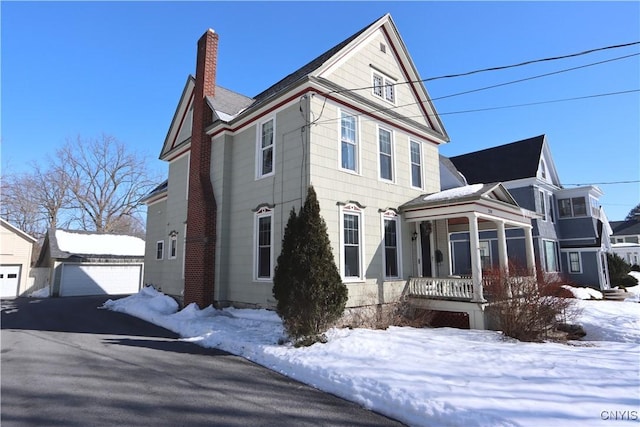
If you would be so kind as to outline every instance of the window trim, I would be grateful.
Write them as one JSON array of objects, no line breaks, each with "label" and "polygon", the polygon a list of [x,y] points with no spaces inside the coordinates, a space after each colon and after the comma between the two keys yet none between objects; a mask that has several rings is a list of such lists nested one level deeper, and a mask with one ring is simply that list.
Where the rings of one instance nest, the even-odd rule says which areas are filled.
[{"label": "window trim", "polygon": [[172,235],[174,236],[170,236],[170,241],[168,251],[167,259],[176,259],[177,257],[177,235]]},{"label": "window trim", "polygon": [[[253,280],[256,282],[272,282],[274,271],[274,231],[273,210],[267,207],[263,207],[254,213],[253,247]],[[270,217],[269,256],[270,269],[268,277],[259,275],[260,262],[259,229],[260,219]]]},{"label": "window trim", "polygon": [[[544,269],[545,273],[556,273],[561,271],[559,263],[558,250],[558,246],[556,241],[547,239],[542,239],[543,247],[542,246],[543,251]],[[549,270],[549,265],[547,257],[547,243],[553,244],[554,254],[555,270]]]},{"label": "window trim", "polygon": [[[258,122],[256,132],[256,180],[275,175],[276,155],[276,120],[275,116],[273,116]],[[266,148],[262,146],[263,138],[263,126],[269,122],[272,122],[272,144]],[[271,171],[267,173],[263,173],[263,169],[264,151],[270,147],[271,149]]]},{"label": "window trim", "polygon": [[[364,250],[365,246],[364,241],[364,210],[354,204],[350,203],[346,205],[340,206],[339,224],[340,236],[340,274],[344,282],[361,282],[365,281],[364,262]],[[346,253],[345,249],[344,228],[344,220],[346,215],[351,215],[359,217],[358,226],[358,266],[359,272],[358,276],[345,276],[345,257]]]},{"label": "window trim", "polygon": [[547,194],[544,190],[538,189],[538,199],[540,206],[540,212],[542,216],[542,221],[547,221],[548,214],[547,211]]},{"label": "window trim", "polygon": [[[590,200],[588,205],[586,198],[591,196],[576,196],[574,197],[567,197],[558,199],[558,204],[559,210],[558,215],[560,219],[571,218],[582,218],[591,216],[591,209]],[[580,214],[576,214],[574,202],[577,199],[582,199],[584,208],[584,213]],[[561,203],[567,201],[568,201],[569,205],[569,215],[562,215]]]},{"label": "window trim", "polygon": [[[372,85],[372,95],[377,98],[384,100],[384,101],[393,105],[397,105],[397,92],[396,87],[397,83],[397,79],[394,79],[387,75],[375,69],[372,69],[371,79]],[[382,85],[376,85],[376,78],[381,79]],[[378,88],[380,90],[380,94],[376,93]],[[391,93],[391,98],[390,100],[389,93]]]},{"label": "window trim", "polygon": [[[382,254],[383,261],[382,270],[384,279],[389,280],[396,280],[403,277],[402,260],[402,234],[400,216],[394,211],[390,209],[381,213],[381,232],[382,234],[381,245],[383,249]],[[387,256],[386,251],[387,247],[386,236],[386,221],[391,221],[395,222],[395,228],[396,240],[395,244],[396,254],[397,275],[387,276]]]},{"label": "window trim", "polygon": [[155,260],[156,260],[160,261],[164,259],[164,240],[158,240],[156,243],[156,251]]},{"label": "window trim", "polygon": [[[409,175],[410,185],[413,188],[422,190],[424,187],[424,177],[423,158],[423,154],[422,143],[413,139],[409,139],[409,157],[410,171]],[[419,170],[420,186],[415,186],[413,180],[413,168],[415,164],[412,157],[412,144],[416,144],[418,148],[418,152],[419,158],[420,163],[418,164]]]},{"label": "window trim", "polygon": [[[395,151],[394,134],[393,130],[383,126],[378,125],[377,128],[378,164],[378,179],[385,182],[392,183],[396,183]],[[381,132],[386,132],[389,134],[390,152],[389,154],[382,152],[380,144],[381,140]],[[388,156],[390,163],[390,172],[391,178],[386,178],[382,176],[382,155]]]},{"label": "window trim", "polygon": [[[344,172],[360,175],[360,167],[361,163],[360,158],[361,151],[360,146],[360,125],[359,116],[356,114],[340,108],[338,111],[340,119],[338,122],[338,169]],[[353,118],[355,127],[354,134],[355,141],[351,142],[343,140],[342,127],[343,119],[345,116]],[[342,149],[343,143],[354,145],[354,169],[346,168],[343,165],[343,151]]]},{"label": "window trim", "polygon": [[[582,266],[582,260],[581,253],[576,251],[572,251],[567,253],[567,262],[570,275],[571,274],[581,274],[583,273]],[[578,269],[576,270],[573,269],[573,265],[574,261],[571,258],[572,255],[577,255],[577,261]]]}]

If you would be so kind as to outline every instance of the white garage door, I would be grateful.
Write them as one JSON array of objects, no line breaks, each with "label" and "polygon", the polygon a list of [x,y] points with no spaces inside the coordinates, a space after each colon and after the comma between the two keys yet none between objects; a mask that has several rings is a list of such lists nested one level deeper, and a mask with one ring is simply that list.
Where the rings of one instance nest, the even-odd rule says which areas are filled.
[{"label": "white garage door", "polygon": [[16,265],[14,266],[0,266],[0,298],[13,298],[17,297],[21,265]]},{"label": "white garage door", "polygon": [[76,264],[64,264],[62,272],[60,290],[60,296],[76,296],[91,295],[114,294],[132,294],[139,291],[141,278],[141,265],[98,265]]}]

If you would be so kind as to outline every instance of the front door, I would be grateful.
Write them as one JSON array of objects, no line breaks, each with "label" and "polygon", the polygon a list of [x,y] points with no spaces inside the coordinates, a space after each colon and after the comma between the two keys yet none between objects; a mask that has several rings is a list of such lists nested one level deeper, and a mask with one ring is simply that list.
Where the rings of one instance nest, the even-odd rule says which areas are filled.
[{"label": "front door", "polygon": [[431,248],[430,242],[431,226],[431,222],[421,222],[420,225],[421,258],[422,259],[421,272],[422,277],[432,277]]}]

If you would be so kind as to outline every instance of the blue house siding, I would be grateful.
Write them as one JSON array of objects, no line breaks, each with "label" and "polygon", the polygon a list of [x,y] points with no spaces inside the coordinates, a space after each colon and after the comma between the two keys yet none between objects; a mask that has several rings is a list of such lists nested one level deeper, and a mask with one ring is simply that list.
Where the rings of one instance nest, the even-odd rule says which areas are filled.
[{"label": "blue house siding", "polygon": [[569,253],[574,251],[563,251],[561,254],[561,259],[563,270],[567,278],[572,282],[579,285],[592,287],[596,289],[600,289],[600,274],[598,262],[598,253],[594,251],[576,251],[580,256],[582,272],[580,273],[571,273],[569,263]]},{"label": "blue house siding", "polygon": [[[471,274],[470,239],[469,233],[464,232],[452,233],[450,237],[453,256],[453,260],[452,271],[454,275],[466,275]],[[507,229],[505,233],[507,240],[507,254],[509,262],[513,265],[518,266],[526,266],[526,252],[524,234],[523,229]],[[479,237],[480,241],[489,241],[491,254],[491,265],[494,269],[499,267],[498,245],[497,233],[494,229],[490,231],[483,231],[479,233]]]}]

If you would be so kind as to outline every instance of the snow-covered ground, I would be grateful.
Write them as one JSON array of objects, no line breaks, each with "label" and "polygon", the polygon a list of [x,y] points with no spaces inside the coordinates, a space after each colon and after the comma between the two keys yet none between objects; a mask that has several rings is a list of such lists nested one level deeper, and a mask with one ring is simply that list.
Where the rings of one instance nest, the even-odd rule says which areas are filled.
[{"label": "snow-covered ground", "polygon": [[279,316],[267,310],[232,309],[216,310],[211,307],[201,310],[190,304],[179,312],[175,301],[151,288],[145,288],[138,294],[104,303],[105,308],[133,315],[179,333],[184,339],[206,347],[215,347],[241,356],[288,376],[414,426],[557,426],[640,425],[640,303],[593,300],[575,300],[582,312],[578,320],[589,334],[583,340],[567,343],[525,343],[503,338],[500,333],[491,331],[461,330],[451,328],[427,329],[392,327],[386,330],[350,329],[332,329],[327,334],[329,342],[304,348],[277,344],[285,335]]}]

